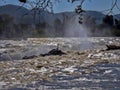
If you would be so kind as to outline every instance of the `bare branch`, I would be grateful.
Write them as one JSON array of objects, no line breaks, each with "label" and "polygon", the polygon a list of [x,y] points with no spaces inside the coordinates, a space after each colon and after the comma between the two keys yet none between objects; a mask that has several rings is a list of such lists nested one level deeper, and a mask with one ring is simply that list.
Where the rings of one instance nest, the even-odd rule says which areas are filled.
[{"label": "bare branch", "polygon": [[113,0],[115,1],[111,0],[113,1],[113,4],[111,8],[110,7],[108,14],[107,12],[108,15],[112,13],[113,13],[113,9],[115,8],[117,4],[117,0]]}]

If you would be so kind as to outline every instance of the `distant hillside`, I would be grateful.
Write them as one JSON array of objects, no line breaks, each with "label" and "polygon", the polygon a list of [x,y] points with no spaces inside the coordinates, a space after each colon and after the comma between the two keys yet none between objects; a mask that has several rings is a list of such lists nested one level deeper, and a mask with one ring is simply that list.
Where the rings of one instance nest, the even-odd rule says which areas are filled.
[{"label": "distant hillside", "polygon": [[0,7],[0,14],[8,14],[14,16],[15,18],[19,18],[23,15],[29,12],[30,11],[25,8],[20,6],[8,4],[9,5],[1,6]]},{"label": "distant hillside", "polygon": [[[0,14],[8,14],[16,18],[16,19],[21,18],[25,18],[21,20],[24,22],[28,22],[27,23],[33,22],[33,17],[34,9],[33,11],[31,10],[26,9],[26,8],[14,5],[8,4],[9,5],[1,6],[0,7]],[[73,12],[65,12],[53,14],[45,11],[39,11],[41,12],[37,14],[36,17],[37,21],[35,22],[40,22],[38,21],[43,22],[48,22],[50,25],[52,21],[53,22],[55,19],[59,19],[62,23],[64,21],[62,20],[66,17],[70,17],[73,18],[71,17],[75,15],[78,16]],[[86,16],[90,16],[94,18],[98,21],[105,16],[101,13],[96,11],[88,11],[83,15]],[[40,17],[40,21],[39,19]],[[49,22],[50,20],[50,24]]]},{"label": "distant hillside", "polygon": [[[2,30],[2,33],[0,33],[3,37],[7,35],[5,34],[8,32],[12,32],[8,34],[11,34],[14,32],[15,36],[13,37],[18,36],[20,37],[25,35],[25,37],[40,36],[41,38],[41,34],[43,36],[53,36],[51,37],[58,36],[73,36],[71,37],[78,36],[90,36],[93,34],[89,34],[95,32],[97,32],[92,29],[96,29],[95,28],[97,24],[98,27],[101,23],[102,25],[103,18],[106,16],[100,12],[96,11],[87,11],[83,14],[83,18],[84,24],[80,24],[78,23],[79,19],[78,19],[79,17],[80,16],[73,12],[69,12],[53,13],[55,14],[45,11],[38,10],[37,9],[35,18],[33,17],[34,15],[34,11],[36,10],[29,10],[24,7],[16,6],[17,5],[13,5],[7,4],[9,5],[1,6],[0,7],[0,15],[3,15],[1,18],[2,18],[5,16],[3,14],[11,15],[10,16],[14,18],[13,22],[9,23],[8,26],[9,26],[8,29],[10,28],[10,30]],[[120,15],[115,15],[115,17],[120,18]],[[22,34],[18,35],[16,34],[19,34],[18,31]],[[12,35],[10,35],[11,38]],[[92,30],[92,32],[90,31]],[[14,24],[11,24],[12,23]],[[11,25],[13,26],[10,26]],[[27,34],[29,35],[26,35]]]}]

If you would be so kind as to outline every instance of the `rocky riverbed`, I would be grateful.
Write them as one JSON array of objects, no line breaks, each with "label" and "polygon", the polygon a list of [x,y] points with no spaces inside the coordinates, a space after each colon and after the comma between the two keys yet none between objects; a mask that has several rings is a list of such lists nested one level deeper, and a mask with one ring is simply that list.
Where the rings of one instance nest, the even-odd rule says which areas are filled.
[{"label": "rocky riverbed", "polygon": [[[106,44],[107,45],[112,44],[116,45],[120,45],[120,38],[112,37],[95,37],[91,38],[29,38],[26,40],[0,40],[0,89],[3,90],[58,90],[56,89],[63,90],[119,90],[120,88],[120,51],[119,49],[113,50],[107,50]],[[47,53],[51,50],[57,48],[57,45],[62,52],[66,53],[62,55],[57,55],[41,56],[41,54],[43,54]],[[23,58],[25,57],[30,57],[28,58]]]}]

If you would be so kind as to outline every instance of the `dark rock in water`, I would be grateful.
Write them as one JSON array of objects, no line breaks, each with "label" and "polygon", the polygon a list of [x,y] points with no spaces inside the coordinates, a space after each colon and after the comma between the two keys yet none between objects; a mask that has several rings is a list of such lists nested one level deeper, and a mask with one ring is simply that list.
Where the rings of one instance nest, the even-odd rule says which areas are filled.
[{"label": "dark rock in water", "polygon": [[52,49],[52,50],[45,54],[40,54],[40,56],[44,56],[55,55],[60,55],[60,56],[65,54],[67,54],[57,48],[56,49]]},{"label": "dark rock in water", "polygon": [[120,46],[114,45],[106,45],[107,49],[105,50],[113,50],[120,49]]},{"label": "dark rock in water", "polygon": [[25,56],[21,59],[31,59],[37,57],[36,55],[31,55],[33,56]]},{"label": "dark rock in water", "polygon": [[39,68],[39,69],[43,67],[42,65],[38,65],[38,66],[35,67],[38,68]]}]

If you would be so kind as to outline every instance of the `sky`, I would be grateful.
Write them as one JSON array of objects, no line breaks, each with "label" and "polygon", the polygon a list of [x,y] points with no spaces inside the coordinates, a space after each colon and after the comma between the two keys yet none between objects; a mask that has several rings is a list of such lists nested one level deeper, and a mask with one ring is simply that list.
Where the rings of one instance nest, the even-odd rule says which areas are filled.
[{"label": "sky", "polygon": [[[83,5],[83,9],[88,10],[99,11],[103,11],[110,8],[112,4],[112,0],[86,0]],[[59,3],[54,3],[54,12],[57,13],[67,11],[74,11],[76,6],[79,5],[79,2],[76,2],[72,4],[67,2],[67,0],[61,0],[61,2]],[[0,2],[0,5],[6,4],[10,4],[23,5],[17,1],[19,0],[6,0],[6,3]],[[120,12],[116,7],[114,10],[114,14],[119,14]],[[120,8],[120,0],[118,0],[118,5]]]}]

